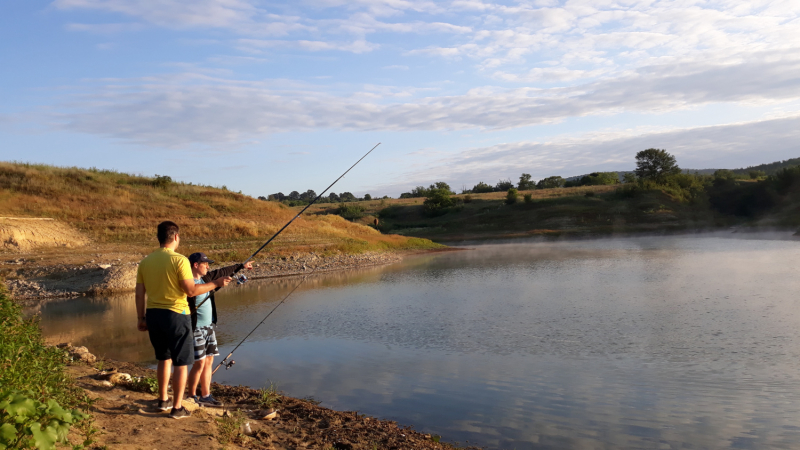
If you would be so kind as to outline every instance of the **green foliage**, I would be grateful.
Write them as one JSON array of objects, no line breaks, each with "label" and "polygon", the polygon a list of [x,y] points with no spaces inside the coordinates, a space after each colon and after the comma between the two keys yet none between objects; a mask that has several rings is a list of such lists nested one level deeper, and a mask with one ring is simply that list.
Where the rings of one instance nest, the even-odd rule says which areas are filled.
[{"label": "green foliage", "polygon": [[77,410],[88,412],[92,402],[64,371],[68,357],[63,350],[45,345],[36,318],[22,319],[21,308],[0,289],[0,385],[3,389],[0,393],[0,437],[0,448],[27,448],[33,445],[39,445],[43,448],[54,448],[49,442],[65,442],[66,433],[70,426],[77,425],[85,438],[82,445],[91,445],[91,436],[98,430],[92,429],[90,417]]},{"label": "green foliage", "polygon": [[281,399],[281,395],[274,383],[270,382],[269,385],[263,388],[259,389],[259,396],[257,400],[257,404],[262,408],[271,408],[276,404],[280,403]]},{"label": "green foliage", "polygon": [[623,174],[623,177],[622,182],[626,184],[635,183],[637,180],[635,173],[631,172],[627,172]]},{"label": "green foliage", "polygon": [[367,193],[368,194],[365,194],[363,198],[364,198],[365,202],[366,201],[372,200],[372,199],[371,195]]},{"label": "green foliage", "polygon": [[646,150],[641,151],[636,154],[636,168],[634,172],[638,178],[663,182],[668,176],[681,174],[681,170],[678,166],[675,157],[662,149],[651,148]]},{"label": "green foliage", "polygon": [[520,177],[518,184],[518,188],[521,192],[521,190],[532,190],[536,188],[536,183],[532,181],[531,177],[532,178],[531,174],[523,173]]},{"label": "green foliage", "polygon": [[156,378],[152,377],[136,377],[131,380],[125,383],[127,388],[135,391],[148,393],[152,393],[154,394],[158,392],[158,383]]},{"label": "green foliage", "polygon": [[471,203],[473,198],[472,197],[472,196],[468,194],[463,197],[463,202],[466,203]]},{"label": "green foliage", "polygon": [[364,207],[359,205],[342,203],[337,209],[336,213],[345,219],[352,221],[363,217],[365,209]]},{"label": "green foliage", "polygon": [[217,418],[217,430],[216,437],[220,444],[225,445],[230,443],[239,444],[244,444],[248,439],[248,437],[242,433],[242,427],[246,421],[246,417],[238,410],[235,411],[225,412],[222,417]]},{"label": "green foliage", "polygon": [[439,212],[444,209],[455,205],[455,202],[451,196],[451,191],[444,189],[434,189],[429,192],[427,199],[423,203],[424,210],[429,213],[434,213]]},{"label": "green foliage", "polygon": [[159,175],[155,175],[155,177],[152,182],[152,186],[159,188],[166,188],[174,182],[170,176],[163,175],[163,176]]},{"label": "green foliage", "polygon": [[518,191],[517,189],[512,187],[507,190],[507,193],[505,201],[506,204],[509,205],[516,203],[518,198]]},{"label": "green foliage", "polygon": [[565,183],[565,179],[560,176],[551,176],[540,180],[537,184],[537,189],[547,189],[558,188],[563,187]]},{"label": "green foliage", "polygon": [[509,178],[505,180],[499,180],[494,189],[495,191],[502,192],[514,187],[514,185]]},{"label": "green foliage", "polygon": [[479,181],[471,190],[472,193],[483,193],[494,192],[494,188],[491,186],[487,184],[482,181]]},{"label": "green foliage", "polygon": [[22,448],[56,449],[56,443],[65,444],[69,443],[67,436],[72,425],[89,417],[77,410],[64,409],[56,401],[51,399],[44,403],[32,398],[30,393],[25,393],[15,390],[5,390],[0,395],[0,448]]},{"label": "green foliage", "polygon": [[440,181],[432,184],[427,188],[423,186],[417,186],[410,192],[400,194],[400,198],[412,198],[429,197],[433,191],[438,190],[442,190],[447,192],[450,194],[454,194],[450,188],[449,184]]},{"label": "green foliage", "polygon": [[766,175],[765,171],[761,170],[752,170],[748,172],[748,176],[752,179],[758,179],[766,177]]},{"label": "green foliage", "polygon": [[528,193],[526,194],[524,194],[524,202],[527,204],[533,203],[532,194]]},{"label": "green foliage", "polygon": [[608,185],[619,184],[619,178],[617,172],[595,172],[582,177],[578,180],[565,182],[565,187],[585,186]]}]

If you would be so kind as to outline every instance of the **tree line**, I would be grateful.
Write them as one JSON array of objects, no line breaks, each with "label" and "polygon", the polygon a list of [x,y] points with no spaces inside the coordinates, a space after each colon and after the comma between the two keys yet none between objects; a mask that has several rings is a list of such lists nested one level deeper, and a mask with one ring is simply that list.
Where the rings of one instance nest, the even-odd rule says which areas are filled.
[{"label": "tree line", "polygon": [[[297,206],[307,204],[314,200],[318,194],[313,190],[310,189],[302,193],[297,191],[293,191],[286,195],[281,192],[271,194],[267,197],[259,196],[258,199],[266,201],[272,201],[281,202],[291,206]],[[353,202],[374,200],[370,194],[366,194],[362,197],[357,197],[350,192],[343,192],[339,194],[332,192],[329,195],[321,197],[317,203],[332,203]],[[388,198],[387,195],[382,198]]]}]

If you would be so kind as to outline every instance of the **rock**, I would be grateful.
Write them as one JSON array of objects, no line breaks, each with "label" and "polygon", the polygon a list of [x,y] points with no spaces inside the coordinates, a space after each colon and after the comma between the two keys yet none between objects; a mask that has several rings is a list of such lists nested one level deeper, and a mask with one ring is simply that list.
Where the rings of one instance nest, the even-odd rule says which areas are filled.
[{"label": "rock", "polygon": [[119,384],[132,381],[132,376],[126,373],[114,373],[112,374],[111,374],[108,380],[109,381],[114,384]]},{"label": "rock", "polygon": [[278,417],[278,413],[277,410],[273,409],[268,409],[270,410],[263,410],[259,411],[259,416],[261,416],[261,420],[272,420]]},{"label": "rock", "polygon": [[107,387],[111,387],[115,386],[111,382],[107,380],[102,380],[104,381],[100,381],[99,384],[101,386]]},{"label": "rock", "polygon": [[110,264],[100,264],[97,266],[101,269],[106,270],[111,268],[113,266]]}]

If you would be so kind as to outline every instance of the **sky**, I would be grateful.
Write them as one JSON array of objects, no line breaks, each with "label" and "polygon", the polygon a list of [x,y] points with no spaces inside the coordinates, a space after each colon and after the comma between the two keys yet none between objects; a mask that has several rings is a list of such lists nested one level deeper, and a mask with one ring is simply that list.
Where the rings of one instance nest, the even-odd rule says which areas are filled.
[{"label": "sky", "polygon": [[636,151],[661,147],[674,155],[682,168],[738,168],[800,156],[800,3],[796,0],[535,0],[531,1],[321,0],[266,1],[248,0],[7,0],[0,4],[0,160],[105,169],[218,186],[254,196],[323,189],[377,143],[382,144],[332,190],[393,197],[416,186],[444,180],[456,190],[531,173],[534,180],[556,175],[567,177],[597,171],[634,169]]}]

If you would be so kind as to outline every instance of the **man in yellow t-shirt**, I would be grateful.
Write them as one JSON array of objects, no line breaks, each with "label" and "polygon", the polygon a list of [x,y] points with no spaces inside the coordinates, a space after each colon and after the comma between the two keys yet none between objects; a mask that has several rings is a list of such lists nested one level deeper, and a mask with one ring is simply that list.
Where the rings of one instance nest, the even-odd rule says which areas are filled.
[{"label": "man in yellow t-shirt", "polygon": [[[137,328],[141,331],[148,331],[158,362],[157,376],[159,388],[159,397],[157,408],[164,411],[171,409],[170,416],[177,419],[188,417],[190,413],[181,406],[188,375],[187,366],[193,364],[193,335],[187,296],[194,297],[226,285],[231,281],[230,277],[221,278],[209,283],[195,284],[188,258],[175,252],[180,242],[179,226],[170,220],[158,224],[156,233],[161,247],[143,259],[138,268],[136,286]],[[168,395],[168,384],[173,365],[175,372],[172,383],[174,398],[170,407]]]}]

